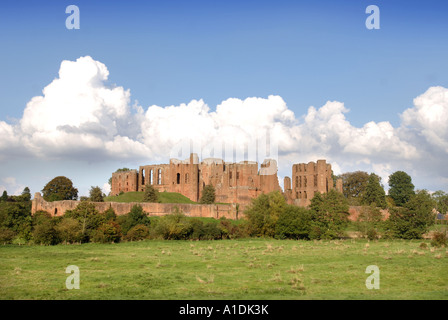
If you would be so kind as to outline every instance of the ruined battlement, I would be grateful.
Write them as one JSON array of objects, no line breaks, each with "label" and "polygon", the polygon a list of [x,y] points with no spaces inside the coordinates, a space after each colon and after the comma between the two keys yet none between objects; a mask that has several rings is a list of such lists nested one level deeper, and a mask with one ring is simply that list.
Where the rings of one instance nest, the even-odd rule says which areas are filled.
[{"label": "ruined battlement", "polygon": [[[278,169],[276,160],[270,159],[265,159],[259,168],[257,161],[243,161],[236,163],[230,163],[218,158],[208,158],[200,162],[198,156],[192,152],[189,158],[184,160],[170,159],[169,164],[146,165],[140,166],[138,170],[133,170],[125,172],[117,172],[112,174],[112,180],[111,195],[117,195],[121,192],[144,191],[146,185],[150,184],[159,191],[176,192],[181,194],[198,203],[205,185],[211,185],[215,188],[216,202],[223,203],[229,203],[246,205],[261,194],[276,191],[282,192],[278,180],[277,173]],[[284,193],[289,203],[304,206],[308,206],[315,192],[325,193],[334,188],[331,165],[326,163],[326,159],[314,162],[294,164],[292,168],[292,178],[284,177]],[[342,193],[342,181],[337,181],[335,188]]]}]

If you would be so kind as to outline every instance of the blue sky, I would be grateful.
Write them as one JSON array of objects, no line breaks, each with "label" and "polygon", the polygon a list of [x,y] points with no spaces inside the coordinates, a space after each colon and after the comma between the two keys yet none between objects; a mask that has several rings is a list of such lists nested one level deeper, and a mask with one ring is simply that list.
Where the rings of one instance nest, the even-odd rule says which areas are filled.
[{"label": "blue sky", "polygon": [[[401,115],[405,110],[414,108],[414,99],[433,87],[448,88],[447,1],[320,1],[142,1],[122,2],[90,1],[13,1],[0,3],[0,91],[0,120],[11,126],[17,126],[24,115],[25,106],[56,78],[62,61],[76,61],[79,57],[89,56],[107,66],[110,75],[103,85],[111,87],[119,86],[130,90],[130,106],[139,105],[145,112],[149,106],[177,106],[202,99],[212,112],[226,99],[256,97],[266,99],[271,95],[280,96],[301,124],[311,105],[318,109],[330,101],[342,102],[347,110],[343,114],[352,127],[359,129],[371,121],[375,123],[388,122],[397,132],[399,141],[413,145],[403,137],[425,131],[422,122],[403,121]],[[120,159],[104,156],[100,149],[97,157],[76,157],[59,152],[57,157],[24,153],[5,147],[0,183],[8,192],[26,185],[34,192],[40,190],[49,178],[61,174],[69,176],[84,193],[92,185],[103,185],[113,169],[124,166],[134,167],[155,161],[150,157]],[[395,170],[405,169],[411,172],[418,188],[448,190],[448,173],[440,171],[448,157],[444,145],[446,134],[441,132],[442,143],[426,148],[437,153],[432,174],[423,173],[422,155],[393,159],[386,151],[381,158],[360,152],[314,150],[308,154],[325,157],[336,163],[342,172],[360,169],[371,172],[378,168],[383,178]],[[69,30],[65,28],[66,8],[71,3],[80,8],[81,30]],[[372,3],[380,8],[380,30],[369,30],[365,27],[366,7]],[[294,158],[296,151],[289,148],[284,157],[296,163],[311,160],[309,156]],[[288,175],[288,169],[281,169],[280,176]],[[444,103],[442,117],[448,112]],[[413,134],[406,133],[406,129],[414,129]],[[296,149],[302,149],[300,138]]]}]

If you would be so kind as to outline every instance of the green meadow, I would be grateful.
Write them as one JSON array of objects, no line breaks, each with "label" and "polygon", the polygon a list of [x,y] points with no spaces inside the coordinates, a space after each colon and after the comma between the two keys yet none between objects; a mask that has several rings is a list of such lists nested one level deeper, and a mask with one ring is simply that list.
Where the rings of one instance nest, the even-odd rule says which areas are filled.
[{"label": "green meadow", "polygon": [[[332,241],[305,241],[262,239],[195,241],[165,241],[151,240],[113,244],[95,244],[43,246],[28,246],[8,245],[0,246],[0,299],[199,299],[274,299],[278,300],[295,299],[448,299],[448,254],[446,248],[432,248],[427,240],[411,241],[389,240],[370,241],[353,239]],[[80,289],[67,290],[65,269],[70,265],[78,266],[80,273]],[[367,269],[370,264],[378,266],[380,273],[380,289],[366,289]]]}]

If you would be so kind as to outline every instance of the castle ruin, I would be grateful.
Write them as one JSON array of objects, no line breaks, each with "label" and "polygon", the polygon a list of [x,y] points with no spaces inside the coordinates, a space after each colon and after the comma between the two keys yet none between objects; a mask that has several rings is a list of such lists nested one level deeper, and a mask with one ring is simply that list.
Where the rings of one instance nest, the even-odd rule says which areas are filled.
[{"label": "castle ruin", "polygon": [[[169,164],[148,165],[140,166],[138,171],[132,170],[112,173],[111,195],[117,195],[122,192],[143,191],[146,185],[150,184],[160,192],[166,191],[180,193],[195,202],[200,200],[203,188],[207,185],[211,185],[215,188],[216,202],[221,203],[229,203],[246,205],[261,194],[276,191],[283,192],[278,182],[276,160],[267,159],[262,163],[259,170],[257,162],[249,161],[244,161],[237,163],[229,163],[220,159],[212,158],[204,159],[200,164],[197,154],[191,154],[189,159],[185,160],[171,159]],[[324,160],[318,160],[317,163],[311,162],[307,164],[293,164],[292,178],[284,177],[284,194],[288,203],[303,206],[308,206],[315,192],[325,193],[334,188],[342,193],[342,181],[338,180],[334,186],[331,165]]]}]

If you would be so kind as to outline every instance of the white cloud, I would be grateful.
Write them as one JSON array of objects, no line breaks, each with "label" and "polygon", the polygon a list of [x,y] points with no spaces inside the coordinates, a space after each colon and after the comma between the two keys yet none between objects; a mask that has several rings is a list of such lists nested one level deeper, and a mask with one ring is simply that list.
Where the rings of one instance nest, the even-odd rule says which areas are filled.
[{"label": "white cloud", "polygon": [[201,99],[178,105],[164,107],[153,105],[145,109],[136,103],[131,108],[131,93],[122,87],[107,85],[109,71],[105,65],[87,56],[73,61],[62,61],[59,76],[43,89],[43,95],[31,98],[18,125],[12,125],[0,120],[0,148],[3,159],[28,153],[43,159],[64,158],[100,162],[104,160],[166,160],[176,145],[183,140],[192,140],[204,146],[211,146],[219,141],[240,147],[252,142],[259,134],[272,132],[279,143],[279,176],[290,175],[292,163],[305,162],[326,159],[337,173],[358,170],[377,172],[386,184],[385,178],[395,170],[410,170],[421,179],[444,181],[448,178],[446,167],[448,152],[448,89],[441,87],[432,87],[414,100],[414,106],[401,114],[402,124],[395,128],[388,122],[369,122],[360,127],[353,126],[346,117],[349,111],[342,102],[330,101],[318,108],[311,106],[302,114],[295,114],[281,97],[272,95],[266,98],[252,97],[244,99],[230,98],[217,105],[215,112]]}]

